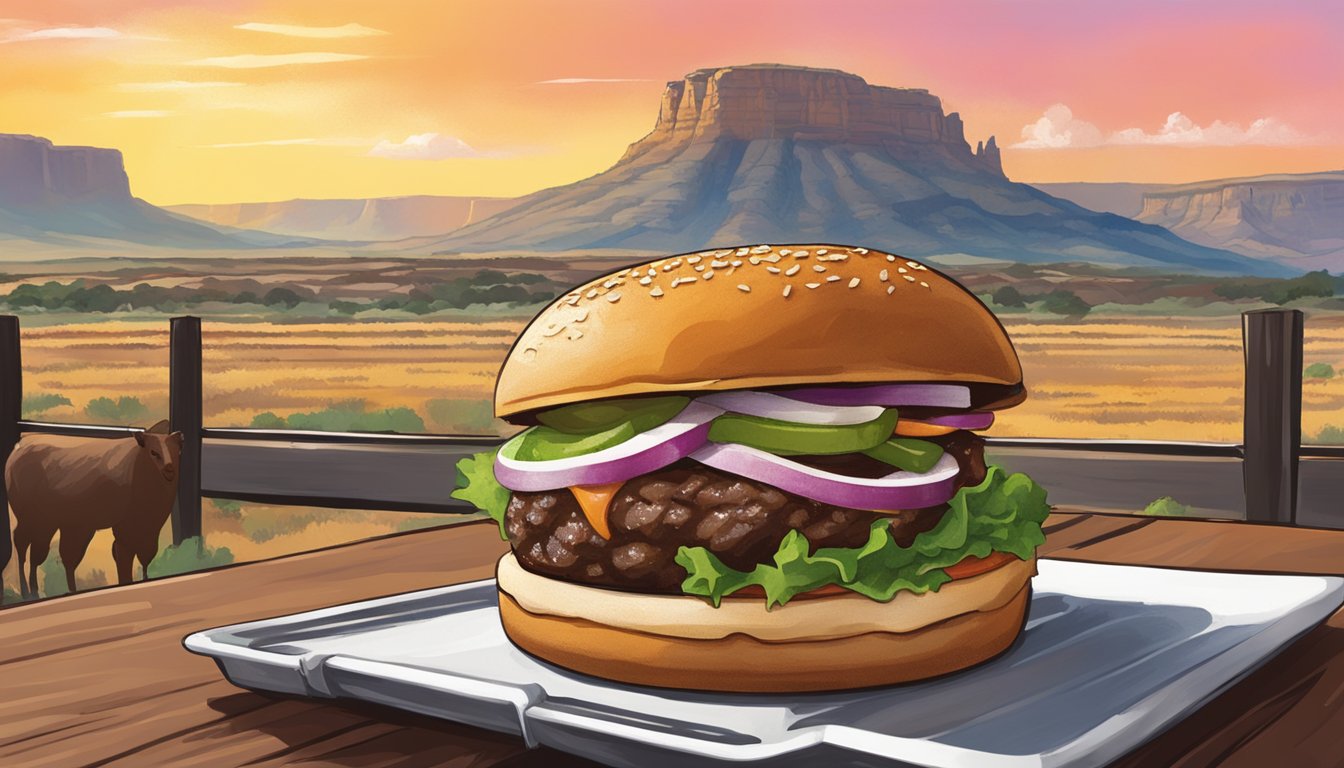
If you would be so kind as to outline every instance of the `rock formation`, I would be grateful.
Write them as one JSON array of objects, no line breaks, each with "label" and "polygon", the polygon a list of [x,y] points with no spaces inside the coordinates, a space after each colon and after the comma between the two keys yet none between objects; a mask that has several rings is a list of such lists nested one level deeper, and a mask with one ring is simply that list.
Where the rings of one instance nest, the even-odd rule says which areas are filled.
[{"label": "rock formation", "polygon": [[0,134],[0,207],[46,206],[71,202],[131,201],[129,180],[124,169],[121,153],[117,150],[87,147],[55,146],[47,139],[28,135]]},{"label": "rock formation", "polygon": [[517,198],[433,196],[408,196],[402,197],[359,199],[301,199],[271,202],[168,206],[170,211],[218,225],[258,230],[285,235],[355,241],[392,240],[445,233],[504,211],[516,204]]},{"label": "rock formation", "polygon": [[1098,214],[1005,178],[998,145],[992,137],[974,149],[966,142],[961,115],[944,113],[940,99],[922,89],[875,87],[857,76],[834,70],[775,65],[752,65],[699,70],[666,86],[652,132],[634,143],[612,168],[579,182],[534,193],[509,210],[447,235],[434,246],[443,251],[618,249],[688,251],[712,245],[822,241],[863,244],[949,263],[974,258],[1043,262],[1083,260],[1207,272],[1261,273],[1286,271],[1282,268],[1183,241],[1165,230],[1109,214]]}]

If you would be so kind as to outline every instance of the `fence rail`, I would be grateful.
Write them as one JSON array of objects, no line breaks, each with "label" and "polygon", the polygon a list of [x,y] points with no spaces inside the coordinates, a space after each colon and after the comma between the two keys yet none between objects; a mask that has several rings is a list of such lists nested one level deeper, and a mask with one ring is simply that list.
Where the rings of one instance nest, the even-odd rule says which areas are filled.
[{"label": "fence rail", "polygon": [[[1302,316],[1296,309],[1247,312],[1243,317],[1243,342],[1247,365],[1245,430],[1243,444],[1130,440],[989,438],[986,450],[992,460],[1016,471],[1027,471],[1050,490],[1053,504],[1134,511],[1161,495],[1174,495],[1202,515],[1344,528],[1344,512],[1334,501],[1344,497],[1344,446],[1300,446]],[[201,532],[201,496],[277,504],[460,514],[471,507],[452,498],[458,458],[497,444],[498,438],[480,436],[326,432],[204,427],[203,422],[200,319],[181,316],[170,321],[170,424],[185,435],[179,494],[172,521],[175,542]],[[0,459],[6,459],[22,433],[47,433],[116,438],[135,432],[133,428],[49,423],[20,419],[22,384],[18,318],[0,315]],[[0,540],[10,550],[7,525]]]}]

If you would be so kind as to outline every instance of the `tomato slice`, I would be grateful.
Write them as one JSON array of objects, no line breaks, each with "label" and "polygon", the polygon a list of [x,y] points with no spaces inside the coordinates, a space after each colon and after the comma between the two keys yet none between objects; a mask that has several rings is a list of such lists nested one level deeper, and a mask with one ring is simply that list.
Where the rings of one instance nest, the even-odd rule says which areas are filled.
[{"label": "tomato slice", "polygon": [[1002,552],[993,552],[986,558],[968,557],[955,564],[944,569],[950,578],[954,580],[968,578],[985,573],[1007,564],[1013,560],[1017,559],[1014,554]]}]

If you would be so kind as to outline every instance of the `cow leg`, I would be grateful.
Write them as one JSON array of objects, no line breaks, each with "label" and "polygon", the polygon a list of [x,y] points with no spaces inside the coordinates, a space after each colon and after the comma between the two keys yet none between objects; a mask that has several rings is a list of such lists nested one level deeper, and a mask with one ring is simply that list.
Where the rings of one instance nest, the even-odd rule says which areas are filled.
[{"label": "cow leg", "polygon": [[70,593],[76,592],[76,583],[75,572],[78,565],[82,560],[94,534],[94,530],[92,528],[77,530],[63,529],[59,546],[59,552],[66,571],[68,586]]},{"label": "cow leg", "polygon": [[27,528],[20,522],[15,528],[13,533],[15,550],[17,555],[20,590],[21,597],[26,600],[30,597],[29,588],[25,567],[29,545]]},{"label": "cow leg", "polygon": [[131,583],[133,579],[134,550],[120,538],[115,538],[113,544],[113,555],[117,570],[118,578],[118,584],[123,585]]},{"label": "cow leg", "polygon": [[158,552],[157,539],[157,531],[156,537],[144,543],[138,548],[137,557],[140,563],[142,571],[142,580],[148,579],[148,569],[149,565],[155,558]]},{"label": "cow leg", "polygon": [[37,569],[46,559],[50,551],[51,537],[44,538],[39,535],[29,541],[29,587],[33,597],[38,597],[38,584]]}]

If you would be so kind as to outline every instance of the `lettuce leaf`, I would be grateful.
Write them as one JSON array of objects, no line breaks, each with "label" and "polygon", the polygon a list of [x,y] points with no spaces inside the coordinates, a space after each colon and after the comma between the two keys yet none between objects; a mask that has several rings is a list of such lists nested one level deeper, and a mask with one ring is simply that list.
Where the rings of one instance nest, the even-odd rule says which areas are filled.
[{"label": "lettuce leaf", "polygon": [[499,484],[495,478],[493,469],[497,448],[460,459],[456,465],[457,476],[455,489],[449,496],[468,502],[497,522],[499,528],[501,539],[507,540],[504,518],[511,492]]},{"label": "lettuce leaf", "polygon": [[704,597],[717,607],[723,597],[754,584],[765,591],[767,608],[784,604],[800,593],[834,584],[879,601],[890,601],[901,589],[919,593],[936,590],[950,579],[944,569],[969,556],[985,557],[994,552],[1005,552],[1027,560],[1045,539],[1040,527],[1049,512],[1045,490],[1024,474],[1009,474],[1000,466],[990,466],[981,485],[962,488],[949,503],[949,509],[936,527],[917,536],[908,549],[898,546],[892,538],[887,520],[874,521],[867,543],[858,548],[820,548],[813,552],[807,538],[795,529],[784,537],[770,564],[759,564],[750,573],[733,569],[704,547],[680,547],[675,560],[689,573],[682,585],[683,593]]}]

